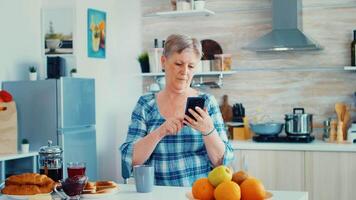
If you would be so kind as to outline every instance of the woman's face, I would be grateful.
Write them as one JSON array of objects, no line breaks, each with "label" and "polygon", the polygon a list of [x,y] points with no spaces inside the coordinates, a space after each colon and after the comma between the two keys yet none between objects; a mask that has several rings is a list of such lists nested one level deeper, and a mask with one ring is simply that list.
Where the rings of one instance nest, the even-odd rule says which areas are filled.
[{"label": "woman's face", "polygon": [[168,57],[162,56],[162,65],[165,70],[166,78],[166,87],[170,87],[169,88],[179,92],[183,91],[189,88],[197,65],[200,59],[195,53],[192,49],[186,49],[179,53],[174,53]]}]

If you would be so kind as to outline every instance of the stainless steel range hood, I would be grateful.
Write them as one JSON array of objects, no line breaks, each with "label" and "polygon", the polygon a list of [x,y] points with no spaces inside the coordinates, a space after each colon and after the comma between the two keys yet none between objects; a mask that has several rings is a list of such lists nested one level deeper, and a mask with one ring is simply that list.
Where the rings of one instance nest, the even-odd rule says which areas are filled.
[{"label": "stainless steel range hood", "polygon": [[248,50],[265,52],[272,51],[286,51],[309,50],[320,50],[323,48],[311,39],[306,36],[302,31],[302,4],[301,0],[272,0],[272,31],[263,36],[250,44],[243,48]]}]

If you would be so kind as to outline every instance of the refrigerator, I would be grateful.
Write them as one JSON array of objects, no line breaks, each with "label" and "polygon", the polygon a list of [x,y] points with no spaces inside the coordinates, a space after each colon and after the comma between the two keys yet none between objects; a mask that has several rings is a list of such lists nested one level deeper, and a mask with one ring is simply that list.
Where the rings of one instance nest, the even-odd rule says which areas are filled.
[{"label": "refrigerator", "polygon": [[71,162],[86,162],[86,175],[92,180],[97,180],[97,166],[95,116],[95,83],[94,79],[63,77],[59,79],[52,79],[33,81],[11,81],[2,83],[2,88],[12,94],[17,106],[18,124],[18,135],[19,145],[21,140],[25,138],[29,140],[31,151],[38,151],[41,146],[47,145],[48,140],[52,140],[53,143],[61,147],[63,151],[63,178],[67,177],[66,163]]}]

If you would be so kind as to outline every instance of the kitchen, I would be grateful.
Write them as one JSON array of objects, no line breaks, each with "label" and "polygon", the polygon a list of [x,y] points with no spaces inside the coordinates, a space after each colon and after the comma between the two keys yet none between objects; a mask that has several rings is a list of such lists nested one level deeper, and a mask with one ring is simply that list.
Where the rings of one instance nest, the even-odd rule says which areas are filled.
[{"label": "kitchen", "polygon": [[[338,101],[353,105],[352,95],[355,91],[356,80],[353,73],[342,69],[350,64],[349,48],[352,38],[354,16],[355,2],[346,0],[340,1],[331,0],[325,1],[303,0],[303,31],[325,48],[320,51],[309,51],[258,53],[242,49],[248,44],[271,30],[271,1],[206,1],[206,7],[216,13],[211,16],[178,17],[170,18],[151,16],[152,13],[171,10],[171,5],[168,0],[129,2],[108,0],[103,2],[89,1],[66,2],[70,6],[74,6],[76,14],[76,22],[75,33],[78,37],[74,47],[79,75],[83,77],[94,77],[96,82],[96,95],[97,145],[98,163],[106,163],[98,167],[98,178],[121,180],[120,159],[117,149],[125,139],[130,114],[137,99],[146,89],[153,79],[140,77],[140,68],[136,58],[139,53],[146,49],[152,48],[155,38],[162,40],[171,33],[184,33],[202,39],[212,39],[219,42],[224,52],[233,54],[232,69],[238,72],[223,77],[223,87],[219,89],[211,89],[207,90],[219,100],[224,94],[228,94],[230,103],[242,102],[249,117],[265,114],[275,121],[283,121],[284,114],[291,113],[294,107],[304,107],[307,113],[314,113],[314,121],[319,124],[329,117],[335,117],[334,104]],[[27,65],[32,64],[39,66],[40,78],[46,78],[41,50],[41,7],[47,3],[37,0],[30,3],[23,1],[6,2],[7,6],[1,8],[3,18],[12,20],[4,22],[10,31],[2,32],[2,38],[14,38],[5,42],[5,47],[0,50],[3,56],[0,77],[0,81],[19,80],[27,80]],[[86,23],[86,8],[93,8],[106,11],[112,28],[108,29],[107,59],[89,59],[86,54]],[[347,177],[354,177],[356,173],[351,170]],[[351,192],[352,182],[344,182],[348,187]],[[305,191],[304,185],[298,185],[298,190]],[[312,132],[320,137],[321,129]],[[330,188],[322,190],[324,192],[333,192]],[[300,153],[299,158],[304,160],[304,154]],[[216,76],[206,78],[216,81]],[[347,153],[346,157],[355,155],[353,153]],[[340,199],[354,199],[349,196]],[[253,158],[247,157],[248,161],[252,162]],[[113,160],[111,155],[118,155]],[[334,192],[340,195],[341,190]],[[57,6],[64,6],[57,2]],[[19,10],[15,15],[14,10]],[[130,19],[129,23],[124,19]]]}]

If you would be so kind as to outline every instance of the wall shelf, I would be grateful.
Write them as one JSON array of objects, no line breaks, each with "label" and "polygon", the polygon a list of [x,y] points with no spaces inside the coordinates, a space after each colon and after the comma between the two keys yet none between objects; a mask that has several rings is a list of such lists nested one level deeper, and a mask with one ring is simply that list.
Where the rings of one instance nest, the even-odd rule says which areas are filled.
[{"label": "wall shelf", "polygon": [[[211,71],[209,72],[200,72],[195,74],[194,76],[206,76],[223,75],[230,75],[236,73],[235,71]],[[153,77],[164,76],[165,74],[164,72],[161,72],[157,73],[141,73],[141,76],[146,77]]]},{"label": "wall shelf", "polygon": [[207,9],[204,9],[200,10],[192,10],[176,11],[172,11],[158,12],[144,16],[147,17],[156,17],[154,16],[161,17],[174,17],[191,16],[206,16],[215,15],[215,12],[212,11]]},{"label": "wall shelf", "polygon": [[344,69],[346,71],[356,71],[356,66],[345,66]]}]

